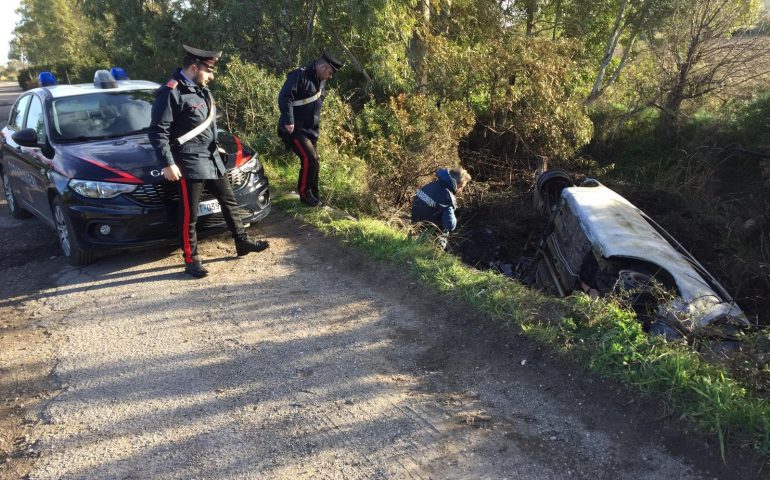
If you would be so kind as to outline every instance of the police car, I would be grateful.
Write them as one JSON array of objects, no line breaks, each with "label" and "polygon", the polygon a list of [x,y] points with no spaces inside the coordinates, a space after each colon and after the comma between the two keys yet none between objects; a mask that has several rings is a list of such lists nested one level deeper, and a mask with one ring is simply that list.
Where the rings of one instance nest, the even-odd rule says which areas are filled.
[{"label": "police car", "polygon": [[[22,218],[34,215],[55,229],[62,251],[72,265],[88,264],[98,252],[177,243],[179,238],[177,215],[178,191],[176,183],[166,181],[161,173],[163,167],[149,142],[148,133],[154,96],[159,85],[153,82],[128,79],[122,68],[96,71],[93,84],[57,85],[54,76],[46,72],[39,75],[40,86],[21,95],[12,108],[7,125],[0,134],[0,172],[8,208],[13,217]],[[265,217],[270,209],[269,184],[256,153],[235,136],[219,129],[218,139],[227,156],[227,173],[243,216],[244,223],[253,223]],[[205,190],[199,208],[198,230],[200,235],[222,231],[226,226],[217,200]]]}]

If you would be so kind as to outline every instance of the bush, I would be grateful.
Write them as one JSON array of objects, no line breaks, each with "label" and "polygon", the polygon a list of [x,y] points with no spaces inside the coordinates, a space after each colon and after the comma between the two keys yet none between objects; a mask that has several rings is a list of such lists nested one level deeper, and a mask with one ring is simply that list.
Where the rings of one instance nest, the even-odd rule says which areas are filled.
[{"label": "bush", "polygon": [[447,102],[440,104],[436,98],[422,94],[410,95],[402,94],[383,104],[368,103],[355,121],[356,149],[360,157],[365,159],[370,171],[369,188],[379,209],[405,204],[419,185],[420,178],[433,174],[437,168],[459,164],[458,145],[460,138],[468,133],[473,123],[473,113],[460,102]]},{"label": "bush", "polygon": [[218,77],[212,88],[220,110],[224,114],[223,125],[231,131],[247,140],[260,154],[281,155],[284,151],[284,144],[277,135],[277,124],[279,116],[277,98],[283,82],[279,77],[253,64],[245,63],[235,56],[226,67],[225,73]]}]

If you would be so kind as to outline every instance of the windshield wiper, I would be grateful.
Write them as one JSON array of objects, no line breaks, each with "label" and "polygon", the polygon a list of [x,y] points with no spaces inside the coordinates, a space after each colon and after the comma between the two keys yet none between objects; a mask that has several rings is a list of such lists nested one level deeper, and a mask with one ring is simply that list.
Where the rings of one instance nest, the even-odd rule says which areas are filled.
[{"label": "windshield wiper", "polygon": [[96,136],[92,136],[80,135],[81,136],[63,138],[61,141],[66,142],[87,141],[96,140],[101,140],[111,137],[106,135]]}]

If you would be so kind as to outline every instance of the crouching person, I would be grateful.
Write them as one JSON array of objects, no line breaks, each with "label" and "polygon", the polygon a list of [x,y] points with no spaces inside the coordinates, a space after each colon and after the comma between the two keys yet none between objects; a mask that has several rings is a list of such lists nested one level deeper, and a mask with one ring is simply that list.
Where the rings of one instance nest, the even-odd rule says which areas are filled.
[{"label": "crouching person", "polygon": [[455,210],[457,205],[455,196],[471,179],[470,174],[463,168],[457,169],[439,169],[436,173],[437,179],[418,190],[413,199],[411,220],[413,224],[425,222],[435,225],[442,233],[438,240],[442,247],[446,249],[449,232],[455,231],[457,225]]}]

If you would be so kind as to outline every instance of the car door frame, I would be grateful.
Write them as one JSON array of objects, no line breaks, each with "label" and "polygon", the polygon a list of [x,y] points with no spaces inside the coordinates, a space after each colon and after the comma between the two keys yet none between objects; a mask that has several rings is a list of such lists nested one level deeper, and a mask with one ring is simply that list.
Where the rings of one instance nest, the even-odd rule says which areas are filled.
[{"label": "car door frame", "polygon": [[42,130],[45,137],[41,138],[39,130],[38,135],[39,145],[35,147],[21,147],[19,157],[26,174],[28,198],[32,205],[30,206],[38,216],[52,224],[54,223],[48,192],[50,185],[51,159],[47,158],[44,151],[48,141],[48,120],[46,99],[33,93],[32,98],[27,106],[23,124],[25,128],[34,128],[37,132],[37,128],[28,125],[31,108],[35,101],[39,102],[41,116],[43,121]]},{"label": "car door frame", "polygon": [[[24,176],[25,172],[23,165],[22,151],[23,147],[19,145],[13,140],[12,135],[18,131],[12,121],[16,122],[20,115],[21,118],[20,125],[24,125],[26,121],[26,115],[29,108],[30,101],[35,93],[27,92],[19,97],[13,105],[9,116],[9,120],[4,130],[3,140],[4,140],[2,160],[4,165],[3,174],[7,176],[16,201],[19,207],[25,210],[35,211],[31,202]],[[17,105],[25,99],[29,99],[23,109],[17,116],[12,116],[17,110]]]}]

